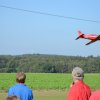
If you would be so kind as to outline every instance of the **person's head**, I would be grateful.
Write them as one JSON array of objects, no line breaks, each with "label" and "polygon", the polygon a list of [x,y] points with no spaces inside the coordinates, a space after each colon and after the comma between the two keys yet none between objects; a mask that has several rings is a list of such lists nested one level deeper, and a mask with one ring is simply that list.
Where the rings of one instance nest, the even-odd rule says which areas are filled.
[{"label": "person's head", "polygon": [[18,100],[20,99],[16,96],[8,96],[6,100]]},{"label": "person's head", "polygon": [[72,72],[73,81],[78,80],[83,80],[84,78],[84,71],[79,67],[75,67]]},{"label": "person's head", "polygon": [[25,83],[26,76],[24,72],[18,72],[16,75],[16,82],[19,83]]}]

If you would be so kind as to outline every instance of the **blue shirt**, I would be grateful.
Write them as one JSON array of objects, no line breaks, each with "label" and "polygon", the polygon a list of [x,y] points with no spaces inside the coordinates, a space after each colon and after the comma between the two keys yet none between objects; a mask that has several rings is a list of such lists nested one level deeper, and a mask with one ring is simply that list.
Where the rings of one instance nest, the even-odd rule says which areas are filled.
[{"label": "blue shirt", "polygon": [[13,86],[9,89],[8,94],[8,96],[10,96],[14,95],[19,97],[20,99],[21,100],[33,100],[33,95],[32,90],[28,88],[25,84],[17,84]]}]

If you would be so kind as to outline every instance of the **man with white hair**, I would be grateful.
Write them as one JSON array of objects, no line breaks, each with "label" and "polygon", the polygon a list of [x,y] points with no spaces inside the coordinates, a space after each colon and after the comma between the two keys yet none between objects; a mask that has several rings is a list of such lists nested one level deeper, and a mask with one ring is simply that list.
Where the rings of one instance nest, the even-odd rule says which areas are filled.
[{"label": "man with white hair", "polygon": [[67,100],[89,100],[90,94],[91,96],[91,91],[90,87],[86,85],[83,81],[84,77],[84,71],[79,67],[75,67],[72,72],[72,77],[73,81],[70,87],[70,91],[69,91]]}]

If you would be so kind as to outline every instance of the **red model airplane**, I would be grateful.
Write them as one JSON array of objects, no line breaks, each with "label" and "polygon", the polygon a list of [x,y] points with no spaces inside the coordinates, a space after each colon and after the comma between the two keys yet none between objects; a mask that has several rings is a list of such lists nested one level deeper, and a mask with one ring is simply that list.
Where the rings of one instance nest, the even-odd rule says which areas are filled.
[{"label": "red model airplane", "polygon": [[90,34],[86,35],[84,34],[80,31],[78,31],[78,35],[79,35],[76,39],[76,40],[80,38],[82,38],[92,40],[90,42],[85,45],[88,45],[92,43],[98,41],[96,40],[100,40],[100,35]]}]

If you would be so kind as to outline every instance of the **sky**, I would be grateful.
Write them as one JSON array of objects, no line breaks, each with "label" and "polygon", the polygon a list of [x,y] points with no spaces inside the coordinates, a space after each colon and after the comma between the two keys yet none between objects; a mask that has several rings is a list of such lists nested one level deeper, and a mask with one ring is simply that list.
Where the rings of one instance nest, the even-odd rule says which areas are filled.
[{"label": "sky", "polygon": [[87,46],[85,44],[90,41],[89,40],[83,39],[75,40],[75,39],[78,35],[77,31],[79,30],[83,32],[85,34],[95,34],[99,35],[100,33],[100,23],[97,23],[89,21],[77,20],[73,19],[47,15],[18,10],[1,7],[2,5],[31,11],[37,11],[51,14],[55,15],[59,15],[69,17],[83,19],[100,21],[100,0],[0,0],[0,55],[11,55],[32,54],[49,54],[53,55],[53,54],[57,55],[76,56],[89,56],[91,55],[96,56],[100,56],[100,41],[98,41],[92,44]]}]

